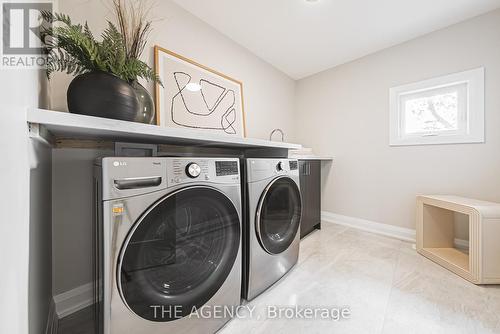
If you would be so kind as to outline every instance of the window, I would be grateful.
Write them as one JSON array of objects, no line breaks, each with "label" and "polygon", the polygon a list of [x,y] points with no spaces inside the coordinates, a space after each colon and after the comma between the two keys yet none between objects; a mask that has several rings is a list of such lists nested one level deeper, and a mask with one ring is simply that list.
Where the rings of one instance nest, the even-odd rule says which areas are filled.
[{"label": "window", "polygon": [[403,145],[448,144],[455,143],[471,143],[484,142],[484,67],[473,70],[467,71],[428,80],[396,87],[390,89],[390,146]]}]

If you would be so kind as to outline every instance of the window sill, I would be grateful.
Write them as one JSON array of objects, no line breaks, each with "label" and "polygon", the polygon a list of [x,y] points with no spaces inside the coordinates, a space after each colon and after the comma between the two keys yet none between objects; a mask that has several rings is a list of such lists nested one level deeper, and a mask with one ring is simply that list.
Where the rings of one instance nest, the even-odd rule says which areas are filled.
[{"label": "window sill", "polygon": [[484,136],[460,135],[435,135],[431,136],[427,136],[407,138],[391,138],[389,145],[392,146],[402,146],[425,145],[432,145],[455,144],[484,143],[485,141]]}]

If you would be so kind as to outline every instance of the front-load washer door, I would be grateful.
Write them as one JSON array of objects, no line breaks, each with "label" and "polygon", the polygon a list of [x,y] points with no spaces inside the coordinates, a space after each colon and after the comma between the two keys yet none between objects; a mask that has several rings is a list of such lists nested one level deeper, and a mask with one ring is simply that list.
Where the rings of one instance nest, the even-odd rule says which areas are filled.
[{"label": "front-load washer door", "polygon": [[131,311],[140,317],[151,321],[162,322],[172,321],[188,315],[205,304],[220,288],[231,271],[238,254],[240,239],[240,219],[234,204],[220,191],[207,187],[189,187],[166,196],[150,207],[142,217],[138,220],[129,234],[121,250],[117,271],[118,286],[122,299]]},{"label": "front-load washer door", "polygon": [[299,189],[296,183],[290,177],[280,177],[275,179],[268,185],[264,191],[259,204],[256,217],[256,231],[262,247],[270,254],[279,254],[286,250],[292,243],[296,235],[300,225],[301,213],[301,198]]}]

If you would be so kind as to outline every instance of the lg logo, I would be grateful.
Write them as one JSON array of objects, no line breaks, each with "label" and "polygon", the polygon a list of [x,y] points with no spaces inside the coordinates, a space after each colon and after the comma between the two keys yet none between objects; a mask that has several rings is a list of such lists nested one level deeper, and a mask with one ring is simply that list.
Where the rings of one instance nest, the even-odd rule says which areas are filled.
[{"label": "lg logo", "polygon": [[127,163],[123,161],[114,161],[113,164],[114,167],[127,166]]}]

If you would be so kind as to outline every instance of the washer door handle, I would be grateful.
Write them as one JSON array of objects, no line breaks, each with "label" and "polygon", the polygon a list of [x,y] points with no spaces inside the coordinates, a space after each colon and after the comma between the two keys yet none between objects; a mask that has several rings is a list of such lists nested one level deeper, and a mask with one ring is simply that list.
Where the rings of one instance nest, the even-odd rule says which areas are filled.
[{"label": "washer door handle", "polygon": [[120,190],[134,189],[151,187],[155,187],[160,185],[162,181],[162,177],[158,176],[154,176],[150,177],[135,177],[131,178],[115,179],[114,182],[115,187]]}]

